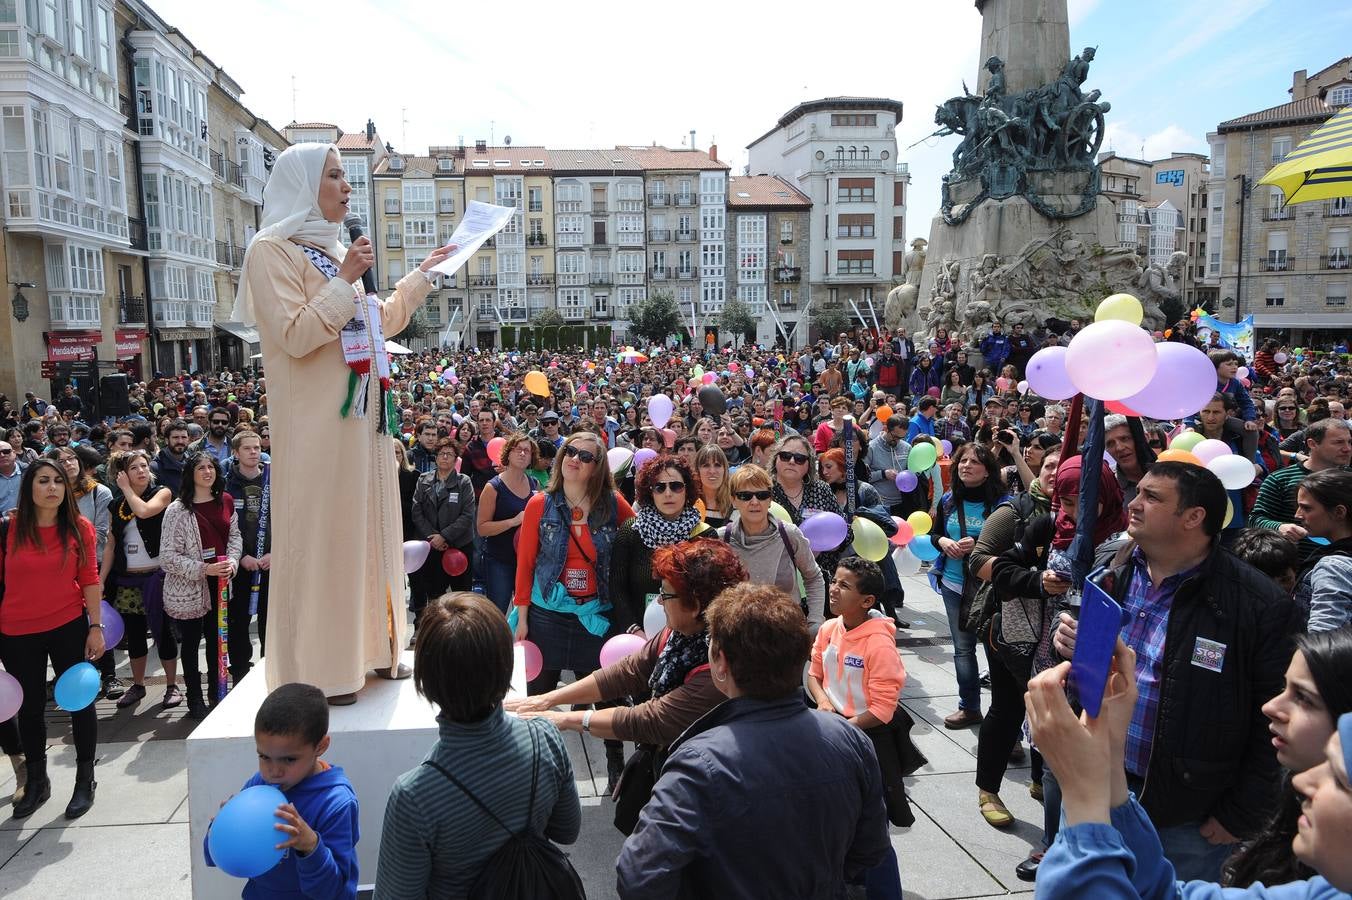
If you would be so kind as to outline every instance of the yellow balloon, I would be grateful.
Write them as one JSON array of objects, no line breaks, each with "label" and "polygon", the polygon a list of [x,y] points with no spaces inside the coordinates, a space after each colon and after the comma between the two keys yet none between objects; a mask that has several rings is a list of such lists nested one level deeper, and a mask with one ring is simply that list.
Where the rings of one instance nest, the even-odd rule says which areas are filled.
[{"label": "yellow balloon", "polygon": [[881,561],[888,553],[889,545],[885,534],[877,524],[867,518],[860,516],[853,519],[852,526],[854,535],[853,548],[856,553],[865,559],[876,562]]},{"label": "yellow balloon", "polygon": [[524,385],[530,393],[537,396],[546,397],[550,396],[550,390],[547,378],[543,372],[537,371],[531,371],[526,374],[524,378]]},{"label": "yellow balloon", "polygon": [[776,502],[771,502],[770,507],[770,514],[775,518],[785,523],[792,524],[792,520],[790,515],[786,509],[780,504]]},{"label": "yellow balloon", "polygon": [[907,521],[911,526],[915,536],[921,536],[929,533],[933,526],[933,521],[929,514],[922,511],[915,511],[907,517]]},{"label": "yellow balloon", "polygon": [[1234,506],[1233,501],[1227,498],[1227,506],[1225,516],[1223,522],[1223,528],[1228,528],[1232,521],[1234,514]]},{"label": "yellow balloon", "polygon": [[1143,322],[1143,308],[1141,302],[1134,296],[1124,293],[1118,293],[1105,298],[1099,305],[1095,314],[1095,322],[1101,322],[1107,320],[1122,320],[1138,326]]}]

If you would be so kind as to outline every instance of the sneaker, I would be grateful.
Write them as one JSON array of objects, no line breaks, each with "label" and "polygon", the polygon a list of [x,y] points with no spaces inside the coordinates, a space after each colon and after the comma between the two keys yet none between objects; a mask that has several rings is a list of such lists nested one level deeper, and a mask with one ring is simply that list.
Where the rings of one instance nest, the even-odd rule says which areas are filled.
[{"label": "sneaker", "polygon": [[123,696],[126,692],[126,688],[122,681],[115,676],[103,678],[101,691],[101,695],[104,699],[115,700]]},{"label": "sneaker", "polygon": [[116,702],[116,707],[120,709],[127,708],[135,705],[146,696],[146,690],[144,686],[139,684],[132,684]]},{"label": "sneaker", "polygon": [[162,708],[167,709],[175,708],[181,704],[183,700],[183,696],[177,685],[172,684],[167,687],[161,703]]}]

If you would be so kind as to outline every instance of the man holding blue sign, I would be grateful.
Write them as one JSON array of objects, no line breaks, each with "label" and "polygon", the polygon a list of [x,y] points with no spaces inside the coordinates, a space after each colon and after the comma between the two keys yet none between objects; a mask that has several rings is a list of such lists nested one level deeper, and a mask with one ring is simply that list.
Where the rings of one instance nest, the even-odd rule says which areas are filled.
[{"label": "man holding blue sign", "polygon": [[[1297,609],[1270,579],[1221,548],[1218,542],[1228,499],[1219,478],[1204,468],[1180,462],[1158,462],[1150,467],[1129,507],[1128,536],[1133,540],[1111,557],[1098,583],[1124,608],[1123,640],[1136,652],[1139,696],[1128,731],[1126,757],[1127,778],[1159,831],[1165,854],[1173,863],[1180,879],[1219,880],[1221,866],[1240,840],[1255,835],[1272,813],[1279,771],[1261,704],[1281,690],[1292,635],[1300,626]],[[1076,628],[1069,616],[1063,616],[1055,636],[1056,649],[1066,658],[1073,657]]]}]

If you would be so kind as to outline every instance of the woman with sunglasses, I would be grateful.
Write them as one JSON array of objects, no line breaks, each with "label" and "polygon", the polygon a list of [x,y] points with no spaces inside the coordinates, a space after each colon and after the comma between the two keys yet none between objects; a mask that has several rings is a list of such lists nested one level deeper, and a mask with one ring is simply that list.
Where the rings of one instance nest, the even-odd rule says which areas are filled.
[{"label": "woman with sunglasses", "polygon": [[1295,434],[1303,428],[1299,409],[1294,392],[1283,391],[1279,394],[1275,404],[1273,424],[1279,438],[1284,440]]},{"label": "woman with sunglasses", "polygon": [[617,632],[610,588],[612,552],[619,527],[635,516],[631,506],[615,488],[602,438],[588,432],[570,434],[556,457],[548,485],[526,503],[518,551],[514,603],[508,617],[518,640],[529,639],[540,648],[544,663],[540,675],[529,683],[528,691],[533,696],[555,688],[562,670],[568,669],[581,678],[598,668],[600,650],[606,639]]},{"label": "woman with sunglasses", "polygon": [[800,601],[813,634],[824,620],[825,580],[808,541],[796,525],[771,516],[770,509],[776,493],[770,476],[758,466],[744,465],[731,475],[730,484],[736,516],[719,533],[744,563],[752,581],[761,584],[771,584]]},{"label": "woman with sunglasses", "polygon": [[[812,446],[805,438],[798,436],[787,436],[780,441],[773,460],[774,499],[788,512],[792,523],[800,527],[805,519],[819,511],[844,516],[844,509],[837,501],[833,490],[819,478],[816,456]],[[852,533],[848,533],[841,545],[816,554],[817,563],[821,567],[823,580],[828,580],[833,576],[836,564],[853,539]]]}]

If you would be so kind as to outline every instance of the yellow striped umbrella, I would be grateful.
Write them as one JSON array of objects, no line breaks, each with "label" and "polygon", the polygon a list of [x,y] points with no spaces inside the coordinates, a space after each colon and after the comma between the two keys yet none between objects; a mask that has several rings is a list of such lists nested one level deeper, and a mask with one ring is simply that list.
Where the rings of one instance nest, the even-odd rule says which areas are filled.
[{"label": "yellow striped umbrella", "polygon": [[1266,174],[1258,183],[1276,186],[1284,193],[1286,205],[1352,196],[1352,107],[1347,107],[1327,121]]}]

